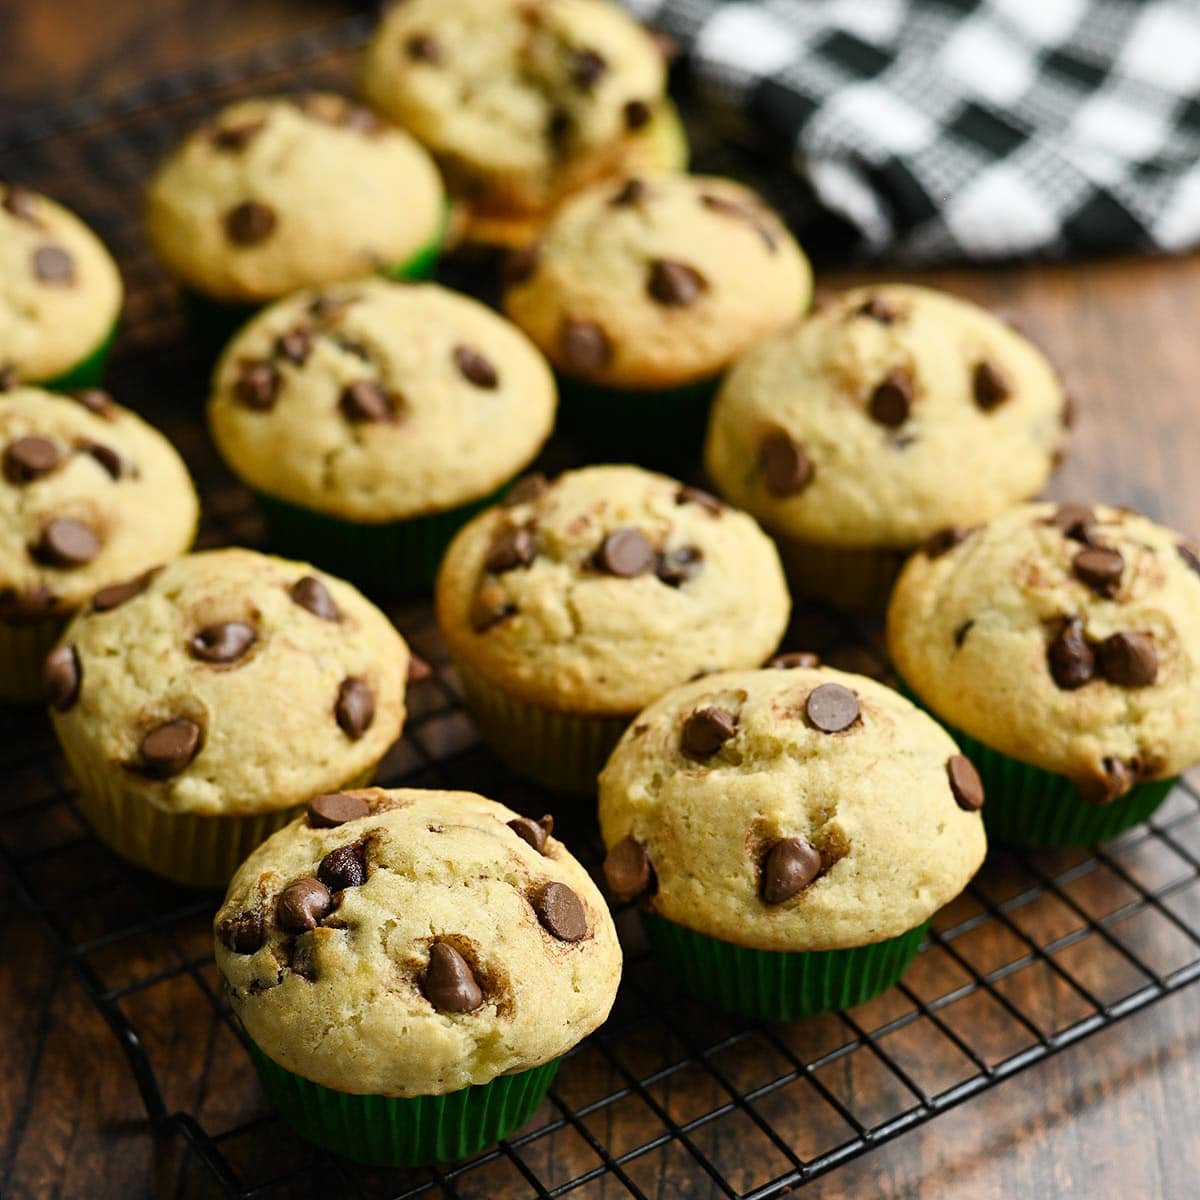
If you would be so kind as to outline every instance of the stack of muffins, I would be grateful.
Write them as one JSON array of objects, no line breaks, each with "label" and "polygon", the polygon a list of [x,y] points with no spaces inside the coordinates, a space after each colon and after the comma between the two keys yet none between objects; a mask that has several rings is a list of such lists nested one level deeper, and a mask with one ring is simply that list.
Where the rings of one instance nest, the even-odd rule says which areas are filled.
[{"label": "stack of muffins", "polygon": [[[329,92],[238,101],[186,137],[149,184],[145,225],[156,253],[190,298],[198,338],[222,338],[207,415],[219,452],[260,501],[275,556],[236,548],[189,554],[199,506],[183,464],[164,438],[97,388],[122,295],[114,264],[92,233],[52,201],[7,184],[0,207],[0,258],[17,301],[0,318],[0,698],[27,703],[42,690],[88,822],[119,855],[180,884],[229,888],[214,924],[219,971],[267,1093],[304,1136],[364,1161],[407,1164],[470,1155],[523,1123],[546,1095],[559,1057],[608,1017],[622,962],[609,907],[532,795],[525,815],[473,794],[368,787],[405,722],[407,685],[421,670],[375,599],[432,588],[439,625],[478,732],[512,770],[578,806],[597,798],[610,898],[639,906],[651,946],[680,985],[723,1009],[783,1021],[861,1003],[894,983],[920,946],[928,922],[970,882],[992,838],[1031,845],[1091,844],[1149,817],[1200,749],[1200,549],[1125,508],[1033,503],[1061,458],[1072,411],[1054,368],[1026,338],[972,304],[928,289],[892,283],[847,291],[812,311],[809,263],[781,221],[741,183],[676,173],[686,155],[655,40],[605,0],[408,0],[386,16],[363,61],[363,107]],[[780,649],[792,594],[887,614],[887,642],[903,691]],[[501,314],[424,278],[443,253],[483,244],[508,248]],[[558,419],[590,467],[528,475]]]}]

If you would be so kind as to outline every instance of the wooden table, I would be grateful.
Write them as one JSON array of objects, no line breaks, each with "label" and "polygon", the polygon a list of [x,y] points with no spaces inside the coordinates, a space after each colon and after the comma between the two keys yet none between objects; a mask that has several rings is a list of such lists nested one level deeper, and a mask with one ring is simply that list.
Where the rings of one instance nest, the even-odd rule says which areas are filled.
[{"label": "wooden table", "polygon": [[[1192,990],[1168,999],[812,1184],[808,1193],[825,1198],[871,1195],[973,1200],[999,1197],[1191,1196],[1200,1177],[1200,1034],[1194,1016],[1200,993]],[[1195,395],[1200,369],[1194,325],[1200,306],[1200,255],[1186,258],[931,271],[915,277],[1007,310],[1059,363],[1081,408],[1070,456],[1054,484],[1053,496],[1128,503],[1189,533],[1200,534],[1200,422]],[[155,1146],[114,1038],[0,872],[0,1175],[0,1194],[6,1198],[132,1196],[172,1192],[179,1145]],[[10,2],[0,8],[0,44],[7,46],[6,69],[0,81],[0,115],[69,97],[82,87],[106,90],[202,56],[221,54],[271,32],[319,20],[338,9],[331,1],[199,4],[189,0],[145,6],[134,0],[80,0],[52,5]],[[677,1165],[643,1186],[650,1195],[707,1198],[706,1182]],[[836,287],[862,274],[828,272],[821,286]],[[589,1196],[617,1195],[601,1189],[580,1192]]]}]

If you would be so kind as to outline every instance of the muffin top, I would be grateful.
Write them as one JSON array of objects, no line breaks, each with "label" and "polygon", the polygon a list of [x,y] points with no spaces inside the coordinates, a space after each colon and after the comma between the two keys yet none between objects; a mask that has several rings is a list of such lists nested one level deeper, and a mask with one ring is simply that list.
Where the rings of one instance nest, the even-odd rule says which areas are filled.
[{"label": "muffin top", "polygon": [[115,263],[101,242],[77,217],[53,201],[16,184],[0,184],[0,373],[11,373],[16,379],[30,381],[48,380],[63,373],[101,346],[117,319],[124,291]]},{"label": "muffin top", "polygon": [[382,280],[364,280],[289,297],[255,317],[229,345],[216,371],[209,415],[213,436],[233,469],[254,487],[277,497],[355,521],[383,522],[446,509],[484,497],[530,463],[552,429],[556,399],[553,376],[541,355],[521,332],[480,303],[435,285],[405,285]]},{"label": "muffin top", "polygon": [[706,449],[706,467],[722,494],[754,514],[771,530],[816,544],[904,548],[919,543],[940,527],[980,522],[1039,491],[1060,458],[1069,408],[1056,372],[1039,350],[1008,326],[975,305],[930,289],[893,284],[848,290],[789,331],[756,347],[730,372],[713,407]]},{"label": "muffin top", "polygon": [[984,797],[978,776],[944,730],[896,692],[867,678],[815,666],[716,674],[675,689],[642,712],[621,740],[600,777],[599,819],[608,854],[604,873],[617,899],[639,899],[664,918],[715,938],[758,949],[800,951],[844,949],[892,938],[918,926],[961,891],[984,859],[985,837],[979,811]]},{"label": "muffin top", "polygon": [[699,176],[668,175],[595,184],[567,201],[551,221],[538,248],[516,265],[516,279],[505,295],[505,309],[567,376],[620,387],[668,388],[712,377],[762,338],[791,324],[807,308],[811,295],[811,273],[807,260],[778,217],[750,190],[730,180]]},{"label": "muffin top", "polygon": [[438,156],[453,190],[485,208],[518,211],[542,208],[562,192],[622,160],[627,143],[650,124],[664,95],[666,70],[662,54],[648,33],[608,0],[407,0],[387,14],[366,55],[361,83],[367,100],[409,130]]},{"label": "muffin top", "polygon": [[383,614],[349,585],[308,567],[239,548],[191,554],[119,587],[104,588],[70,625],[46,663],[45,682],[56,730],[74,760],[99,773],[122,771],[147,802],[175,814],[239,815],[283,809],[370,772],[401,733],[409,650]]},{"label": "muffin top", "polygon": [[0,622],[69,614],[86,601],[97,589],[137,573],[185,551],[192,544],[199,505],[186,469],[170,443],[150,425],[97,389],[86,389],[72,396],[53,394],[31,386],[0,392]]},{"label": "muffin top", "polygon": [[297,289],[400,266],[439,238],[445,204],[440,177],[429,155],[405,133],[380,121],[372,113],[333,93],[311,93],[294,96],[250,99],[231,104],[191,134],[163,161],[149,187],[146,212],[147,232],[158,256],[170,272],[194,289],[226,302],[258,303]]},{"label": "muffin top", "polygon": [[1125,509],[1039,503],[1018,507],[972,532],[950,529],[910,559],[893,592],[887,623],[888,649],[898,670],[923,702],[948,722],[1003,754],[1074,779],[1083,798],[1100,804],[1119,798],[1141,779],[1170,777],[1200,762],[1200,550],[1179,535]]},{"label": "muffin top", "polygon": [[516,486],[504,503],[489,510],[461,530],[444,558],[435,590],[439,624],[455,656],[508,693],[539,706],[579,714],[630,715],[669,688],[704,671],[758,664],[773,651],[786,626],[790,604],[775,548],[749,517],[669,478],[627,466],[601,466],[566,473],[551,483],[534,476]]},{"label": "muffin top", "polygon": [[343,1093],[406,1096],[442,1094],[546,1063],[564,1053],[606,1020],[620,979],[621,953],[609,911],[594,882],[549,830],[553,820],[532,821],[493,801],[465,792],[369,789],[313,799],[308,812],[261,845],[238,870],[215,921],[217,961],[235,1012],[256,1044],[285,1069]]}]

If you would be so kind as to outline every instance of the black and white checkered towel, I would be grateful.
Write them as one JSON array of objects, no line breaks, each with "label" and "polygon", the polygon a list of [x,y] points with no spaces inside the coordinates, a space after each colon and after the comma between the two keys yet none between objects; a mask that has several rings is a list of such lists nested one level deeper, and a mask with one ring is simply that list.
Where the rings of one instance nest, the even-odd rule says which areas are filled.
[{"label": "black and white checkered towel", "polygon": [[1176,251],[1200,242],[1200,0],[623,0],[637,17],[677,38],[706,99],[735,112],[791,163],[824,208],[852,224],[869,252],[906,260],[983,259],[1141,249]]}]

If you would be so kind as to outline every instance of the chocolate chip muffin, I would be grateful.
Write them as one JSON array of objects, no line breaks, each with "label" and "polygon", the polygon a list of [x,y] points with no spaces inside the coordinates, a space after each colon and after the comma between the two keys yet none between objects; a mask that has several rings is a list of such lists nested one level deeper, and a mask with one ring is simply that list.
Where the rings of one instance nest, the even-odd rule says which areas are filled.
[{"label": "chocolate chip muffin", "polygon": [[107,393],[90,388],[66,397],[28,386],[0,392],[0,701],[35,702],[41,695],[41,663],[71,615],[99,589],[126,579],[186,551],[193,541],[198,515],[198,501],[183,463],[165,438],[131,412],[115,404]]},{"label": "chocolate chip muffin", "polygon": [[569,201],[555,216],[538,248],[518,262],[504,300],[506,311],[544,351],[563,377],[564,417],[574,418],[587,445],[609,452],[608,441],[620,437],[639,461],[661,462],[662,449],[687,444],[682,453],[698,452],[709,397],[722,370],[757,341],[793,323],[809,304],[812,278],[806,258],[777,217],[750,190],[729,180],[707,177],[664,176],[595,185]]},{"label": "chocolate chip muffin", "polygon": [[147,234],[162,265],[191,291],[227,304],[256,306],[300,288],[357,277],[375,271],[408,275],[426,273],[436,256],[444,220],[444,195],[438,172],[426,152],[409,136],[337,94],[313,93],[236,101],[192,133],[163,161],[148,188],[146,214]]},{"label": "chocolate chip muffin", "polygon": [[552,818],[535,821],[473,793],[370,789],[316,797],[304,816],[273,836],[240,867],[215,922],[217,964],[269,1096],[303,1136],[353,1158],[396,1165],[465,1157],[506,1135],[532,1115],[554,1076],[558,1058],[603,1022],[615,998],[622,956],[608,908],[591,878],[552,834]]},{"label": "chocolate chip muffin", "polygon": [[7,387],[21,380],[62,388],[97,385],[102,381],[108,349],[114,336],[124,292],[117,267],[101,241],[76,216],[52,200],[14,183],[0,183],[0,278],[4,279],[5,302],[0,305],[0,378]]},{"label": "chocolate chip muffin", "polygon": [[540,354],[515,327],[476,301],[434,285],[410,286],[375,279],[294,295],[261,313],[231,343],[217,367],[209,410],[210,429],[225,460],[261,497],[275,545],[285,552],[299,554],[379,591],[430,586],[444,548],[458,528],[535,457],[553,426],[556,396],[552,374]]},{"label": "chocolate chip muffin", "polygon": [[633,714],[668,689],[705,671],[757,665],[773,651],[787,624],[789,600],[776,552],[752,520],[703,492],[634,467],[608,466],[568,472],[552,483],[535,476],[516,486],[505,501],[464,527],[447,552],[436,585],[437,617],[483,738],[516,770],[552,787],[591,793],[597,772]]},{"label": "chocolate chip muffin", "polygon": [[570,190],[638,161],[666,170],[681,166],[687,152],[680,127],[664,98],[667,68],[653,38],[609,0],[408,0],[388,12],[366,53],[362,75],[362,94],[382,113],[410,131],[437,156],[453,193],[464,200],[474,224],[488,237],[508,222],[524,233]]},{"label": "chocolate chip muffin", "polygon": [[600,775],[599,819],[607,851],[604,872],[615,899],[641,902],[652,943],[684,985],[725,1008],[771,1019],[786,1019],[858,1004],[893,984],[916,951],[930,917],[963,889],[984,859],[983,790],[975,770],[940,726],[897,693],[873,680],[825,668],[796,666],[785,669],[720,673],[678,687],[639,714]]},{"label": "chocolate chip muffin", "polygon": [[223,885],[247,853],[290,819],[311,795],[366,782],[404,725],[408,649],[385,617],[349,585],[302,565],[237,548],[189,555],[120,586],[106,588],[75,618],[45,662],[45,681],[54,727],[79,787],[79,806],[98,835],[129,861],[178,882],[201,886]]},{"label": "chocolate chip muffin", "polygon": [[1194,543],[1126,509],[1044,504],[1023,505],[975,530],[952,529],[913,556],[897,583],[888,614],[888,646],[897,669],[920,702],[952,729],[983,775],[989,792],[988,828],[1002,840],[1039,844],[1089,844],[1106,838],[1153,812],[1180,773],[1200,761],[1200,560]]},{"label": "chocolate chip muffin", "polygon": [[730,372],[714,405],[705,450],[706,469],[722,494],[755,515],[777,538],[795,590],[846,607],[881,609],[906,555],[946,525],[978,523],[1039,492],[1061,457],[1070,410],[1056,371],[1037,348],[1006,324],[970,303],[929,289],[891,283],[846,291],[787,333],[758,345]]}]

